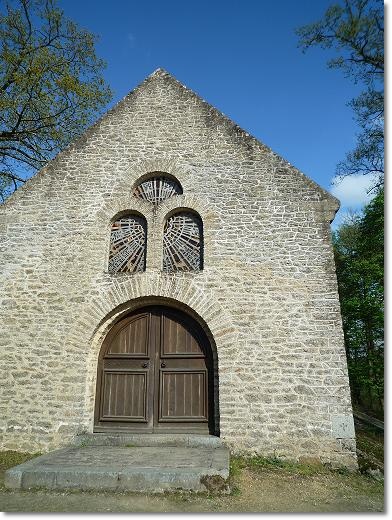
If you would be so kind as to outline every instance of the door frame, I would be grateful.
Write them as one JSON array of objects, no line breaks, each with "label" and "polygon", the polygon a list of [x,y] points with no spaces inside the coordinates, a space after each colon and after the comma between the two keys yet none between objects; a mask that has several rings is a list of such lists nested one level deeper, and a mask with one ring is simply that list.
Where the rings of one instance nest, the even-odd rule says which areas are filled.
[{"label": "door frame", "polygon": [[[219,436],[220,432],[219,423],[219,394],[218,359],[216,345],[212,333],[203,319],[194,311],[190,307],[169,298],[157,297],[152,298],[148,297],[130,301],[123,305],[116,317],[110,324],[102,338],[96,366],[96,376],[93,432],[103,432],[144,433],[148,434],[153,432],[131,424],[104,426],[98,424],[100,399],[97,399],[99,391],[103,391],[100,382],[102,374],[101,365],[107,346],[107,338],[113,335],[113,330],[118,328],[119,323],[144,310],[160,307],[182,314],[185,321],[197,327],[198,332],[203,339],[203,344],[206,350],[206,360],[208,379],[208,405],[209,410],[208,417],[208,432],[195,429],[161,428],[153,433],[204,433]],[[153,402],[154,408],[159,403]]]}]

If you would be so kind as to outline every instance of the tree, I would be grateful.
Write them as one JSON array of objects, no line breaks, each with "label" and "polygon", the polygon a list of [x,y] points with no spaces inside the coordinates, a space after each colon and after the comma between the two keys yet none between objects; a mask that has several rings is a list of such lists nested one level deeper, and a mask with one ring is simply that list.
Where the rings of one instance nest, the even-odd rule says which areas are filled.
[{"label": "tree", "polygon": [[374,174],[377,179],[374,183],[374,190],[383,185],[384,171],[384,91],[383,87],[384,67],[384,31],[383,2],[379,0],[344,0],[343,5],[335,4],[329,7],[322,20],[299,28],[297,32],[300,39],[299,43],[305,52],[309,47],[318,45],[325,49],[333,49],[338,52],[338,56],[329,61],[328,65],[333,68],[341,68],[349,78],[364,85],[365,89],[358,98],[354,99],[350,102],[361,130],[358,136],[358,141],[355,149],[347,154],[346,159],[337,165],[337,174],[342,177],[351,174]]},{"label": "tree", "polygon": [[380,189],[374,199],[365,207],[363,216],[355,216],[344,223],[334,235],[334,244],[335,258],[348,364],[353,400],[380,415],[383,409],[384,365],[384,294],[383,290],[384,278],[384,191]]},{"label": "tree", "polygon": [[99,111],[111,99],[111,92],[101,75],[105,63],[94,54],[96,37],[66,18],[56,4],[56,0],[9,0],[0,15],[0,195],[3,199],[86,128]]}]

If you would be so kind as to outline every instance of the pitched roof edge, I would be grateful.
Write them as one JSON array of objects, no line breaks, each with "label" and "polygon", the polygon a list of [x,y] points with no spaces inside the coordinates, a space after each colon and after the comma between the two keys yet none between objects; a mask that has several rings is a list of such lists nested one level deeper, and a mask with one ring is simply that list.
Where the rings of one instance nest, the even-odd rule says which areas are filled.
[{"label": "pitched roof edge", "polygon": [[301,171],[258,139],[242,128],[225,114],[208,102],[198,94],[178,80],[163,68],[159,68],[155,70],[122,98],[112,107],[104,113],[81,134],[73,139],[68,145],[39,170],[32,175],[25,183],[9,196],[6,200],[0,207],[6,206],[9,202],[13,202],[18,193],[22,193],[27,189],[29,185],[44,174],[47,170],[52,168],[58,161],[65,157],[87,139],[102,122],[108,118],[120,108],[132,95],[143,87],[147,83],[157,77],[164,77],[175,83],[197,99],[227,124],[231,126],[240,137],[256,146],[264,152],[268,152],[276,158],[284,163],[301,175],[306,183],[312,188],[321,194],[321,200],[328,199],[331,210],[335,206],[334,216],[340,207],[340,201],[314,181],[308,177]]},{"label": "pitched roof edge", "polygon": [[254,144],[263,151],[267,151],[279,160],[283,162],[302,176],[306,183],[321,194],[322,199],[329,199],[331,203],[336,205],[336,212],[340,206],[340,201],[325,189],[306,175],[287,160],[262,142],[247,131],[241,127],[220,110],[211,104],[193,90],[182,83],[163,68],[157,68],[147,79],[157,76],[168,77],[171,81],[176,83],[189,93],[195,97],[205,105],[208,109],[212,111],[227,123],[235,129],[235,130],[240,136]]}]

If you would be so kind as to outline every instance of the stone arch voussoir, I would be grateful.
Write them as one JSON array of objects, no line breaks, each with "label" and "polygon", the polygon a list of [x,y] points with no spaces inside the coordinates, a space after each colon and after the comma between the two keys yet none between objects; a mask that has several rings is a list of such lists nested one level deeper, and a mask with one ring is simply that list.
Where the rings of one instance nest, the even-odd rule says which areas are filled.
[{"label": "stone arch voussoir", "polygon": [[204,268],[210,265],[209,260],[213,255],[213,238],[216,229],[219,225],[217,216],[212,210],[207,200],[196,195],[191,195],[184,194],[164,200],[157,208],[156,219],[156,236],[160,239],[156,241],[160,248],[155,250],[155,254],[158,259],[157,265],[162,266],[163,258],[162,240],[166,218],[177,211],[185,210],[191,210],[197,213],[201,218],[203,229],[203,248]]},{"label": "stone arch voussoir", "polygon": [[206,200],[194,195],[183,194],[167,199],[158,206],[156,215],[157,221],[162,228],[166,219],[169,214],[176,210],[187,209],[193,210],[199,214],[203,221],[209,221],[215,216],[210,206]]},{"label": "stone arch voussoir", "polygon": [[161,156],[159,157],[153,157],[149,159],[142,159],[138,162],[133,164],[131,170],[132,176],[135,180],[147,174],[157,171],[170,174],[176,178],[180,183],[185,193],[189,189],[189,185],[191,177],[192,170],[188,164],[178,158],[170,156]]},{"label": "stone arch voussoir", "polygon": [[236,344],[237,333],[233,325],[230,314],[211,293],[197,287],[189,277],[174,275],[166,275],[159,273],[141,273],[125,279],[115,279],[109,284],[100,288],[95,296],[91,297],[89,305],[79,317],[72,331],[66,339],[69,350],[74,350],[80,354],[82,348],[87,364],[86,369],[85,404],[86,416],[85,429],[90,430],[93,425],[93,419],[96,379],[96,369],[98,356],[103,340],[113,323],[123,315],[130,311],[146,304],[154,302],[154,298],[166,299],[169,305],[171,300],[186,310],[190,309],[206,324],[216,348],[217,361],[220,365],[220,357],[226,358],[224,352]]},{"label": "stone arch voussoir", "polygon": [[133,195],[126,195],[122,197],[117,197],[110,200],[101,208],[97,214],[97,218],[102,227],[108,227],[115,217],[119,214],[128,212],[130,213],[134,212],[142,214],[146,219],[147,221],[151,223],[153,216],[153,206],[147,201],[142,200],[132,196]]},{"label": "stone arch voussoir", "polygon": [[232,320],[227,310],[208,292],[199,288],[188,276],[170,275],[151,273],[143,273],[134,275],[126,279],[114,279],[110,285],[101,289],[98,294],[91,302],[88,309],[81,316],[80,321],[84,326],[89,323],[90,340],[104,320],[118,307],[136,299],[156,296],[175,300],[194,310],[206,323],[214,336],[224,337],[226,332],[233,332]]}]

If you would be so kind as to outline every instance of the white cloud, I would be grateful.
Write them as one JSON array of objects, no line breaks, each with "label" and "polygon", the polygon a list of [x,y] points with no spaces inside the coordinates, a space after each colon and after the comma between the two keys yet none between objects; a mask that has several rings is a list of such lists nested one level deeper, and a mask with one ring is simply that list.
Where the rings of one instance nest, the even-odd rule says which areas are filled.
[{"label": "white cloud", "polygon": [[377,177],[370,174],[366,175],[350,175],[344,178],[336,177],[332,180],[330,192],[340,200],[342,208],[360,209],[372,199],[375,195],[374,191],[370,193],[368,192],[374,184]]},{"label": "white cloud", "polygon": [[335,231],[352,213],[360,215],[364,206],[369,203],[376,193],[375,191],[369,192],[370,188],[375,184],[378,178],[376,175],[367,174],[369,175],[350,175],[344,178],[336,177],[332,179],[330,191],[333,195],[339,199],[341,203],[341,207],[336,215],[331,228]]}]

